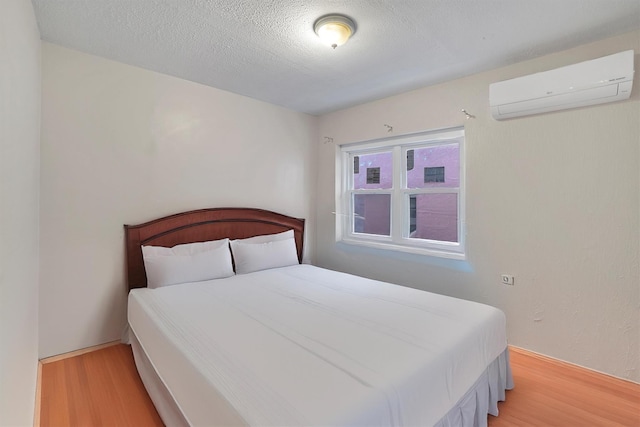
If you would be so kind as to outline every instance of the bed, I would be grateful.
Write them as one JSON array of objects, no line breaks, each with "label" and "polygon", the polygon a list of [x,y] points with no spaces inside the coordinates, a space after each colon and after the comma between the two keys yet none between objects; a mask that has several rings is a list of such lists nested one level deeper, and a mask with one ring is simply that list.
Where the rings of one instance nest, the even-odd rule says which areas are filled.
[{"label": "bed", "polygon": [[[136,365],[147,391],[166,425],[335,426],[487,426],[487,414],[498,415],[497,402],[505,399],[505,390],[513,387],[507,348],[504,313],[493,307],[302,264],[304,220],[264,210],[243,208],[221,208],[191,211],[132,226],[125,226],[129,293],[128,314],[131,341]],[[190,280],[151,289],[146,286],[157,282],[148,248],[162,250],[221,240],[216,250],[223,252],[227,239],[231,240],[233,271],[213,280]],[[263,255],[272,258],[286,243],[273,242],[270,236],[287,236],[287,265],[261,269],[260,263],[246,264],[241,244],[254,250],[269,248]]]}]

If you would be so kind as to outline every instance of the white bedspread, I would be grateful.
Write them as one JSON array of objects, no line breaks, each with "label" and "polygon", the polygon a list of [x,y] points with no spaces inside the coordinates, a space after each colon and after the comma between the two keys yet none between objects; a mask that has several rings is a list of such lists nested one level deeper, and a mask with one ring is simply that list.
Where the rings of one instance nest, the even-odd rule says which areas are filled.
[{"label": "white bedspread", "polygon": [[132,289],[129,298],[129,323],[146,354],[191,425],[313,426],[431,426],[452,408],[489,365],[506,348],[505,317],[501,311],[489,306],[304,265],[297,265],[216,280],[151,289]]}]

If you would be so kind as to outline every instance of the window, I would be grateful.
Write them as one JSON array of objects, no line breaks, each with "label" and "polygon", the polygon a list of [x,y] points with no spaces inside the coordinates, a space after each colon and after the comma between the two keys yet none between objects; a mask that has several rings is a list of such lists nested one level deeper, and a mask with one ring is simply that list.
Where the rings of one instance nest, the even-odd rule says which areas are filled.
[{"label": "window", "polygon": [[414,150],[407,150],[407,170],[409,171],[413,169],[414,167]]},{"label": "window", "polygon": [[417,227],[416,222],[417,224],[417,199],[415,195],[411,195],[409,199],[410,203],[410,226],[409,230],[410,236],[416,231]]},{"label": "window", "polygon": [[380,170],[379,166],[374,168],[367,168],[367,184],[379,184],[380,182]]},{"label": "window", "polygon": [[376,141],[345,145],[340,148],[342,153],[338,160],[342,178],[339,197],[339,211],[343,213],[337,221],[338,239],[349,243],[464,260],[464,129],[457,129],[423,133]]},{"label": "window", "polygon": [[424,183],[435,182],[445,182],[445,167],[424,167]]}]

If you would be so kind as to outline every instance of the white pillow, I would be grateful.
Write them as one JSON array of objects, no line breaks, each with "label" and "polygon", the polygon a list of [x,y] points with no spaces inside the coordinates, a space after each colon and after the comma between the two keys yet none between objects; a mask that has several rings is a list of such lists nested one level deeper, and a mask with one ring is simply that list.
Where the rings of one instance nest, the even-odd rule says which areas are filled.
[{"label": "white pillow", "polygon": [[267,269],[299,264],[295,241],[293,237],[293,229],[286,232],[264,236],[257,236],[252,238],[235,240],[231,241],[231,246],[237,275]]},{"label": "white pillow", "polygon": [[229,247],[229,239],[179,245],[170,248],[151,246],[142,246],[143,257],[149,288],[154,288],[182,283],[193,282],[228,277],[234,275]]},{"label": "white pillow", "polygon": [[262,235],[249,238],[231,240],[232,249],[234,242],[251,243],[265,243],[275,241],[285,240],[294,238],[294,231],[295,230],[291,229],[284,232],[266,235]]}]

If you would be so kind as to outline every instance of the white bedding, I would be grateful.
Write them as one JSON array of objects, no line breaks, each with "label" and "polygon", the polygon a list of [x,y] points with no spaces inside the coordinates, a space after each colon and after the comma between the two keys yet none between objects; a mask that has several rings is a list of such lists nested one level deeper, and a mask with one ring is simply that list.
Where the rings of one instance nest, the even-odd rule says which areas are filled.
[{"label": "white bedding", "polygon": [[506,348],[505,317],[500,310],[484,305],[304,265],[297,265],[211,281],[178,285],[155,289],[132,289],[129,298],[129,324],[153,367],[191,425],[234,425],[279,426],[325,425],[338,426],[430,426],[439,421],[474,384],[485,370]]}]

